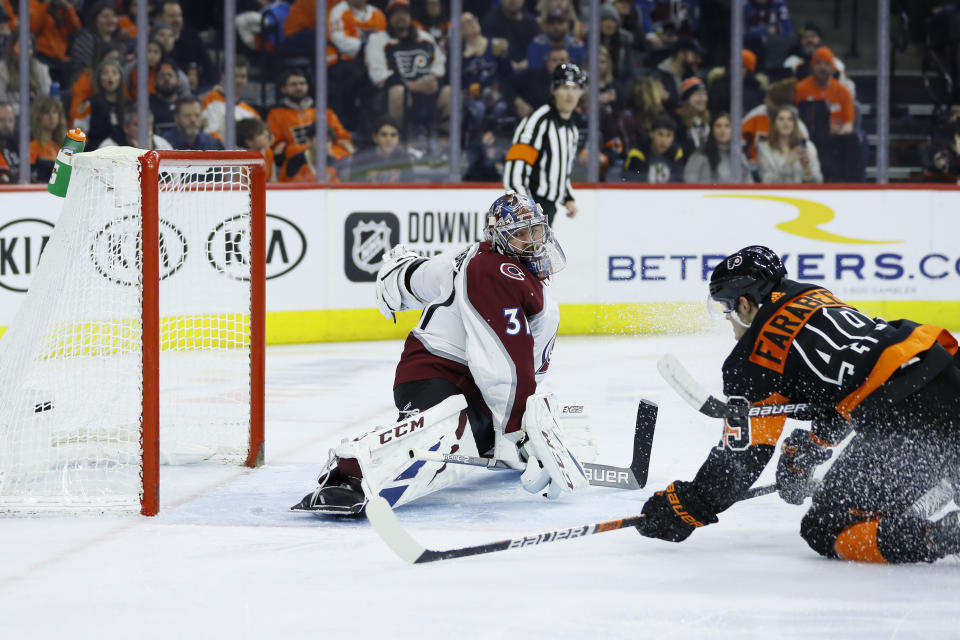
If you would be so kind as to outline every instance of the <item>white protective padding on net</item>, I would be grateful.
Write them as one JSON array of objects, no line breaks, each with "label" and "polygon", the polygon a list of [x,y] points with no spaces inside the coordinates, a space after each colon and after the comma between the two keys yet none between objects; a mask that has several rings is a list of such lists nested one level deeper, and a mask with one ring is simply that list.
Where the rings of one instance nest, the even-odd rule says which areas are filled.
[{"label": "white protective padding on net", "polygon": [[[143,387],[141,343],[142,272],[138,250],[141,224],[140,149],[111,148],[75,156],[70,187],[59,219],[16,317],[0,341],[0,512],[70,507],[139,507],[141,493],[141,414]],[[160,254],[160,462],[181,463],[206,458],[241,461],[247,454],[250,423],[250,169],[241,166],[181,167],[162,164],[159,183]]]}]

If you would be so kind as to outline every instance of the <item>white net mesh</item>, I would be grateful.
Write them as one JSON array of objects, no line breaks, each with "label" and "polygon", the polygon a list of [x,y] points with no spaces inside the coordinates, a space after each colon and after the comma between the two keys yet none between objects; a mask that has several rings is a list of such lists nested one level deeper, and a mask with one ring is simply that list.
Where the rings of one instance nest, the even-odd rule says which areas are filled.
[{"label": "white net mesh", "polygon": [[[142,399],[140,217],[139,150],[114,148],[75,156],[70,188],[61,215],[18,315],[0,342],[0,511],[13,511],[60,507],[138,507],[142,490],[140,428]],[[160,257],[160,464],[193,462],[201,459],[242,460],[248,451],[250,422],[250,170],[242,166],[169,166],[163,163],[159,179]]]}]

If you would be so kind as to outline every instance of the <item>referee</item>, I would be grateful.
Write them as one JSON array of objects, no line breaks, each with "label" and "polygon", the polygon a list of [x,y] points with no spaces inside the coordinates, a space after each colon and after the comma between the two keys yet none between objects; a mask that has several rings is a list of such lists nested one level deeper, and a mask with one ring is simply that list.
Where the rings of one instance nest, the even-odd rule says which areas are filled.
[{"label": "referee", "polygon": [[553,72],[551,88],[552,100],[534,111],[519,123],[506,156],[504,171],[504,185],[506,189],[531,196],[542,208],[552,226],[558,204],[566,206],[568,218],[577,214],[570,178],[578,145],[578,131],[571,118],[583,94],[587,76],[576,64],[559,65]]}]

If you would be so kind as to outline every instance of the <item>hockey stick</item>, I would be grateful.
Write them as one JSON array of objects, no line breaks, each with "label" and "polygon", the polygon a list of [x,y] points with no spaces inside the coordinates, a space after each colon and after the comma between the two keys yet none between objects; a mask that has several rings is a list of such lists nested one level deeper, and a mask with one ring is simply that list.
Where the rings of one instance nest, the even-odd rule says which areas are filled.
[{"label": "hockey stick", "polygon": [[[649,466],[650,454],[658,409],[656,404],[647,400],[640,400],[637,413],[631,464],[627,468],[591,463],[581,463],[590,485],[631,490],[638,490],[646,484]],[[449,463],[503,470],[514,470],[508,463],[501,459],[448,454],[420,449],[411,449],[408,455],[413,459],[427,461]]]},{"label": "hockey stick", "polygon": [[[412,537],[403,527],[385,499],[372,492],[364,479],[363,490],[370,497],[366,507],[366,516],[384,542],[402,559],[411,564],[419,564],[528,547],[586,536],[636,526],[645,516],[637,515],[596,523],[582,525],[493,542],[441,550],[427,548]],[[776,490],[775,484],[752,488],[740,501],[768,494]]]},{"label": "hockey stick", "polygon": [[807,403],[799,403],[756,405],[740,405],[726,402],[710,394],[698,383],[684,366],[673,355],[664,355],[656,364],[661,375],[680,397],[702,414],[715,418],[728,418],[779,415],[790,415],[801,420],[808,420],[817,409]]}]

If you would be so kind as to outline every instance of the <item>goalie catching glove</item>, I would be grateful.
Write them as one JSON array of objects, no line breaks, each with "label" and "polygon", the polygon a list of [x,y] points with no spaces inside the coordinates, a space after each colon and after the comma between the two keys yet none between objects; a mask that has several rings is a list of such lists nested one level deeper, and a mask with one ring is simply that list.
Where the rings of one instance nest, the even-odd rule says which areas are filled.
[{"label": "goalie catching glove", "polygon": [[423,303],[410,289],[409,278],[415,269],[427,260],[418,254],[408,250],[403,244],[397,244],[384,256],[383,263],[376,276],[376,295],[378,308],[385,318],[395,320],[395,312],[412,308],[416,308]]},{"label": "goalie catching glove", "polygon": [[703,501],[693,482],[675,481],[662,490],[657,492],[647,500],[641,512],[643,519],[636,527],[641,535],[673,542],[683,542],[695,529],[718,521],[716,513]]},{"label": "goalie catching glove", "polygon": [[524,437],[518,442],[522,458],[525,454],[526,461],[521,480],[524,489],[531,493],[542,494],[549,499],[555,499],[566,493],[575,491],[588,485],[581,463],[562,441],[558,418],[558,404],[553,394],[540,393],[529,397],[523,419]]},{"label": "goalie catching glove", "polygon": [[802,429],[795,429],[783,442],[776,472],[776,487],[781,499],[790,504],[799,505],[815,491],[816,483],[812,477],[816,467],[830,458],[834,452],[829,445],[823,444],[809,431]]}]

